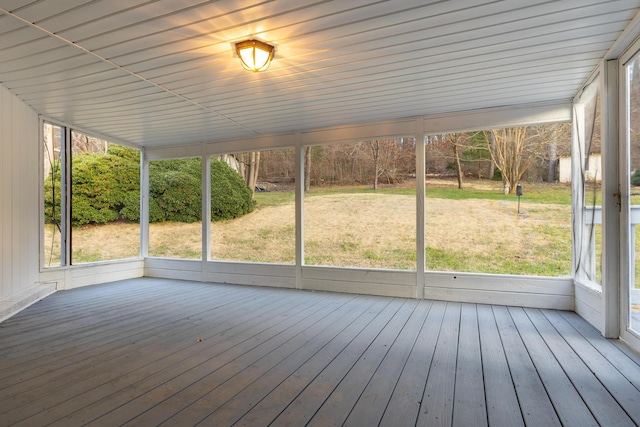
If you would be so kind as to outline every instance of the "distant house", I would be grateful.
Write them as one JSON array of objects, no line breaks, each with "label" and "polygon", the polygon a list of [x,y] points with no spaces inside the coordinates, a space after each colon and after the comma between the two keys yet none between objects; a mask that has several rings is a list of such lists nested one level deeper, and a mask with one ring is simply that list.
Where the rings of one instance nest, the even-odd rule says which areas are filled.
[{"label": "distant house", "polygon": [[[601,182],[602,177],[601,160],[601,153],[591,153],[589,156],[586,172],[586,181],[597,182]],[[571,156],[564,156],[559,158],[559,183],[569,183],[572,181],[571,162]]]}]

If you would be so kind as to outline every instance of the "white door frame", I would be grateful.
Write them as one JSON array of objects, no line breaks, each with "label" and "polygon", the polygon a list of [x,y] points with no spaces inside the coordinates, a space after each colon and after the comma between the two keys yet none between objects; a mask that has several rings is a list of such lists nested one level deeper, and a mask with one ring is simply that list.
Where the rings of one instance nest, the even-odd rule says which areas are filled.
[{"label": "white door frame", "polygon": [[[618,62],[618,74],[619,82],[618,86],[619,130],[619,146],[618,167],[620,216],[619,251],[619,293],[618,297],[619,303],[618,313],[619,317],[619,337],[625,341],[634,349],[640,351],[640,335],[630,329],[629,306],[631,298],[630,291],[630,283],[635,280],[633,261],[635,238],[634,228],[630,228],[631,218],[629,206],[630,198],[628,193],[629,167],[630,162],[628,149],[629,143],[629,117],[627,111],[627,100],[628,94],[626,65],[638,56],[640,49],[640,41],[636,41],[620,58]],[[612,314],[607,313],[607,318],[614,320]],[[608,311],[613,311],[607,306]]]}]

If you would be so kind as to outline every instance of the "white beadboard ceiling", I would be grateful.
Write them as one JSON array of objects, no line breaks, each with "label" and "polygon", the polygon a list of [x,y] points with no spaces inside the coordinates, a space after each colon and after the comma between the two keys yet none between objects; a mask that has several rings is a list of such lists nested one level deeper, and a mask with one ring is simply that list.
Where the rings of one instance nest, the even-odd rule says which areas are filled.
[{"label": "white beadboard ceiling", "polygon": [[[144,147],[162,147],[315,129],[333,126],[494,107],[570,100],[640,10],[640,0],[599,1],[583,0],[209,0],[0,0],[0,82],[42,115]],[[256,74],[245,71],[234,56],[232,43],[255,36],[276,46],[276,58],[268,71]]]}]

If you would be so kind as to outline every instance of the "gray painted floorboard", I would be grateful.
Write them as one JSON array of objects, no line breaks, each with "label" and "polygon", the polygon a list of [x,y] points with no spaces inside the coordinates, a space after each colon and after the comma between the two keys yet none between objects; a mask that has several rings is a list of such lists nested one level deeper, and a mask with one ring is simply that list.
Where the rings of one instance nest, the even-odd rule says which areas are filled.
[{"label": "gray painted floorboard", "polygon": [[485,305],[249,287],[144,278],[60,292],[42,300],[0,324],[0,426],[146,426],[150,425],[253,426],[467,426],[640,425],[640,357],[616,341],[606,340],[575,313]]}]

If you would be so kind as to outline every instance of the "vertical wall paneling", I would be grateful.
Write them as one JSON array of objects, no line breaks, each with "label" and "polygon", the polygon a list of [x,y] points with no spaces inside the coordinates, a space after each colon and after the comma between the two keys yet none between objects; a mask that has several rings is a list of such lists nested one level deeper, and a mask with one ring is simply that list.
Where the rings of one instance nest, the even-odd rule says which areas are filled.
[{"label": "vertical wall paneling", "polygon": [[[38,115],[34,110],[34,115],[27,125],[30,134],[29,139],[36,142],[30,145],[29,155],[29,163],[34,166],[29,167],[30,172],[28,175],[30,180],[29,187],[32,190],[26,193],[29,197],[27,204],[29,208],[30,219],[28,255],[29,264],[34,266],[34,280],[39,282],[40,244],[39,246],[40,230],[39,226],[42,218],[40,208],[41,196],[40,189],[42,184],[41,173],[43,164],[40,157],[42,150],[42,141],[40,131],[40,123]],[[22,108],[27,108],[26,105]]]},{"label": "vertical wall paneling", "polygon": [[55,284],[58,290],[65,290],[92,285],[127,279],[142,277],[144,274],[144,260],[140,259],[130,259],[126,260],[118,260],[76,265],[72,267],[60,268],[48,268],[43,270],[40,274],[39,278],[42,283],[51,283]]},{"label": "vertical wall paneling", "polygon": [[8,291],[11,296],[18,294],[21,286],[27,286],[21,280],[21,269],[23,250],[21,234],[25,225],[26,218],[21,215],[23,207],[20,200],[20,194],[25,184],[22,180],[24,177],[19,171],[23,169],[24,153],[26,141],[23,141],[26,135],[19,105],[10,98],[10,102],[11,122],[9,126],[10,132],[8,143],[9,156],[12,160],[9,170],[11,174],[9,178],[10,184],[10,192],[8,197],[3,200],[9,202],[11,209],[9,216],[11,218],[12,228],[9,240],[12,254],[12,258],[10,266],[11,273]]},{"label": "vertical wall paneling", "polygon": [[142,276],[144,262],[140,260],[119,262],[70,268],[53,268],[40,271],[41,211],[41,152],[39,118],[36,112],[16,97],[4,86],[0,85],[0,321],[11,316],[21,309],[55,291],[57,287],[61,289]]},{"label": "vertical wall paneling", "polygon": [[579,283],[574,284],[575,311],[576,313],[600,331],[604,331],[603,300],[602,291]]},{"label": "vertical wall paneling", "polygon": [[42,297],[42,289],[38,286],[39,274],[39,204],[39,143],[38,116],[34,111],[10,93],[4,86],[0,86],[0,279],[0,319],[4,318],[12,308],[25,306],[36,298]]},{"label": "vertical wall paneling", "polygon": [[10,106],[9,104],[10,98],[8,91],[0,86],[0,200],[0,301],[7,299],[10,294],[10,281],[12,259],[11,242],[11,204],[9,199],[11,194],[11,154],[10,133],[11,129],[9,125],[11,121]]},{"label": "vertical wall paneling", "polygon": [[38,118],[36,113],[23,103],[14,98],[12,102],[17,113],[14,130],[13,145],[14,154],[18,160],[13,162],[14,174],[20,178],[13,186],[13,217],[20,222],[13,236],[18,258],[13,260],[18,270],[14,271],[13,290],[12,294],[20,294],[25,287],[32,286],[38,281],[37,277],[39,261],[38,253],[39,229],[39,190],[38,180],[39,174]]}]

